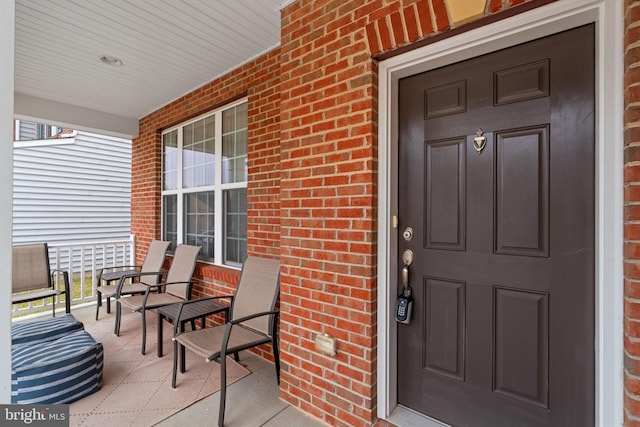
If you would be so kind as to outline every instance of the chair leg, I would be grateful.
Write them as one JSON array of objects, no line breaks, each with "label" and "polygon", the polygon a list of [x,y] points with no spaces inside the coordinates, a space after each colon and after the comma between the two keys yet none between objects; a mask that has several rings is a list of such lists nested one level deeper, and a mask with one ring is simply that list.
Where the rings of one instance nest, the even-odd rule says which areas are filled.
[{"label": "chair leg", "polygon": [[181,368],[180,366],[181,371],[179,372],[184,373],[186,370],[186,350],[185,346],[180,345],[180,360]]},{"label": "chair leg", "polygon": [[106,298],[106,301],[107,313],[111,313],[111,299],[108,295]]},{"label": "chair leg", "polygon": [[280,384],[280,368],[279,351],[278,347],[276,334],[274,333],[272,336],[272,349],[277,378],[277,383]]},{"label": "chair leg", "polygon": [[119,336],[120,329],[121,311],[121,304],[120,302],[116,300],[116,315],[114,327],[114,335]]},{"label": "chair leg", "polygon": [[97,321],[99,318],[99,313],[100,307],[102,304],[102,296],[100,292],[98,291],[96,291],[96,296],[97,294],[96,301],[96,313],[95,320]]},{"label": "chair leg", "polygon": [[146,339],[146,311],[144,308],[141,310],[142,318],[142,344],[141,351],[142,355],[145,355]]},{"label": "chair leg", "polygon": [[179,344],[177,340],[173,342],[174,352],[173,362],[172,383],[172,388],[176,388],[177,369],[178,365],[178,352],[179,354],[178,348]]},{"label": "chair leg", "polygon": [[157,356],[162,358],[163,354],[163,320],[164,316],[158,313],[157,314]]},{"label": "chair leg", "polygon": [[220,398],[220,402],[218,422],[218,427],[223,427],[224,421],[224,417],[226,398],[226,355],[221,353],[219,362],[221,371],[220,374],[221,381]]}]

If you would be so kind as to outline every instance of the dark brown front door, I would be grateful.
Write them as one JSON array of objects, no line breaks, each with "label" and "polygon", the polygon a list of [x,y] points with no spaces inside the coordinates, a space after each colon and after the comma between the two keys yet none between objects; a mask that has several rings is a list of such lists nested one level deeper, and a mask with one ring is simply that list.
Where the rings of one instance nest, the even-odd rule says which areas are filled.
[{"label": "dark brown front door", "polygon": [[[409,268],[409,282],[414,292],[413,316],[410,325],[398,324],[398,401],[403,405],[456,426],[588,426],[594,424],[594,274],[594,175],[594,27],[589,25],[401,80],[399,92],[399,266],[403,265],[402,251],[411,249],[415,257]],[[402,236],[407,226],[414,229],[414,237],[409,241]]]}]

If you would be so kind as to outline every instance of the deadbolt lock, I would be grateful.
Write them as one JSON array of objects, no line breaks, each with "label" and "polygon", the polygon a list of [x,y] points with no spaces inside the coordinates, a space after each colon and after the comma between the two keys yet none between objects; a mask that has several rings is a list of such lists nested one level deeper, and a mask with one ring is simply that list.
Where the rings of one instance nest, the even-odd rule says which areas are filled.
[{"label": "deadbolt lock", "polygon": [[414,234],[414,230],[410,227],[406,227],[403,232],[402,235],[403,239],[407,242],[408,242],[412,241]]}]

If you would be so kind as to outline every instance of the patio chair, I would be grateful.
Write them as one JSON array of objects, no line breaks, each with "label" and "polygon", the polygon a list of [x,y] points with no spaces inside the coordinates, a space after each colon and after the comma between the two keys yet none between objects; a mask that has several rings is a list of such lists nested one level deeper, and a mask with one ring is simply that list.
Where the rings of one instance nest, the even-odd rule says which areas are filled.
[{"label": "patio chair", "polygon": [[[121,306],[123,305],[142,314],[142,344],[141,353],[145,355],[146,339],[146,311],[158,308],[173,303],[185,301],[190,299],[192,285],[191,281],[200,247],[181,244],[176,249],[171,266],[166,274],[165,279],[159,283],[153,283],[139,282],[146,286],[146,291],[141,295],[124,296],[119,293],[124,281],[124,277],[120,282],[116,296],[116,309],[115,334],[119,336],[121,316]],[[137,275],[148,277],[158,276],[162,277],[166,273],[162,272],[151,273],[145,272]]]},{"label": "patio chair", "polygon": [[185,348],[205,358],[207,362],[216,360],[220,363],[221,377],[220,404],[218,426],[223,427],[226,395],[226,355],[233,354],[238,361],[237,352],[271,342],[278,384],[280,380],[280,367],[276,331],[276,322],[279,311],[274,310],[279,291],[279,261],[249,256],[245,261],[235,295],[218,297],[232,299],[227,324],[179,333],[174,336],[174,351],[172,387],[176,388],[178,358],[181,359],[181,373],[185,372]]},{"label": "patio chair", "polygon": [[[55,315],[56,297],[65,294],[65,313],[70,313],[71,296],[68,272],[60,270],[51,270],[47,243],[13,246],[12,251],[12,304],[18,304],[53,297],[53,318]],[[62,275],[63,290],[59,279]]]},{"label": "patio chair", "polygon": [[[147,290],[147,286],[139,282],[146,281],[153,283],[158,283],[159,277],[155,275],[149,277],[137,275],[141,272],[159,272],[163,265],[165,258],[166,252],[171,242],[167,241],[153,240],[150,244],[143,264],[139,266],[106,267],[99,270],[97,279],[96,296],[97,300],[96,309],[96,320],[98,320],[100,307],[102,304],[102,297],[106,296],[107,313],[111,313],[111,298],[115,297],[119,282],[124,278],[130,282],[123,284],[120,293],[122,295],[142,294]],[[115,281],[114,285],[110,284]]]}]

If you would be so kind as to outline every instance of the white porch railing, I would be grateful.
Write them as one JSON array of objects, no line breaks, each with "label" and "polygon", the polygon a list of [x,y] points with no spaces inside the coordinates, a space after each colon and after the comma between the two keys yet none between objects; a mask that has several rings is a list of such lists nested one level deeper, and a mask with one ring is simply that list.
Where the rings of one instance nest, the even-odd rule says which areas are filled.
[{"label": "white porch railing", "polygon": [[[135,236],[132,235],[128,240],[77,243],[69,244],[61,244],[53,243],[48,245],[49,249],[50,265],[52,270],[62,270],[68,272],[71,290],[71,306],[95,300],[95,291],[97,271],[105,267],[115,267],[129,265],[135,265]],[[44,311],[51,311],[52,299],[47,299],[13,306],[12,315],[14,317]],[[58,300],[55,306],[63,310],[64,303]],[[62,275],[55,280],[62,280]]]}]

